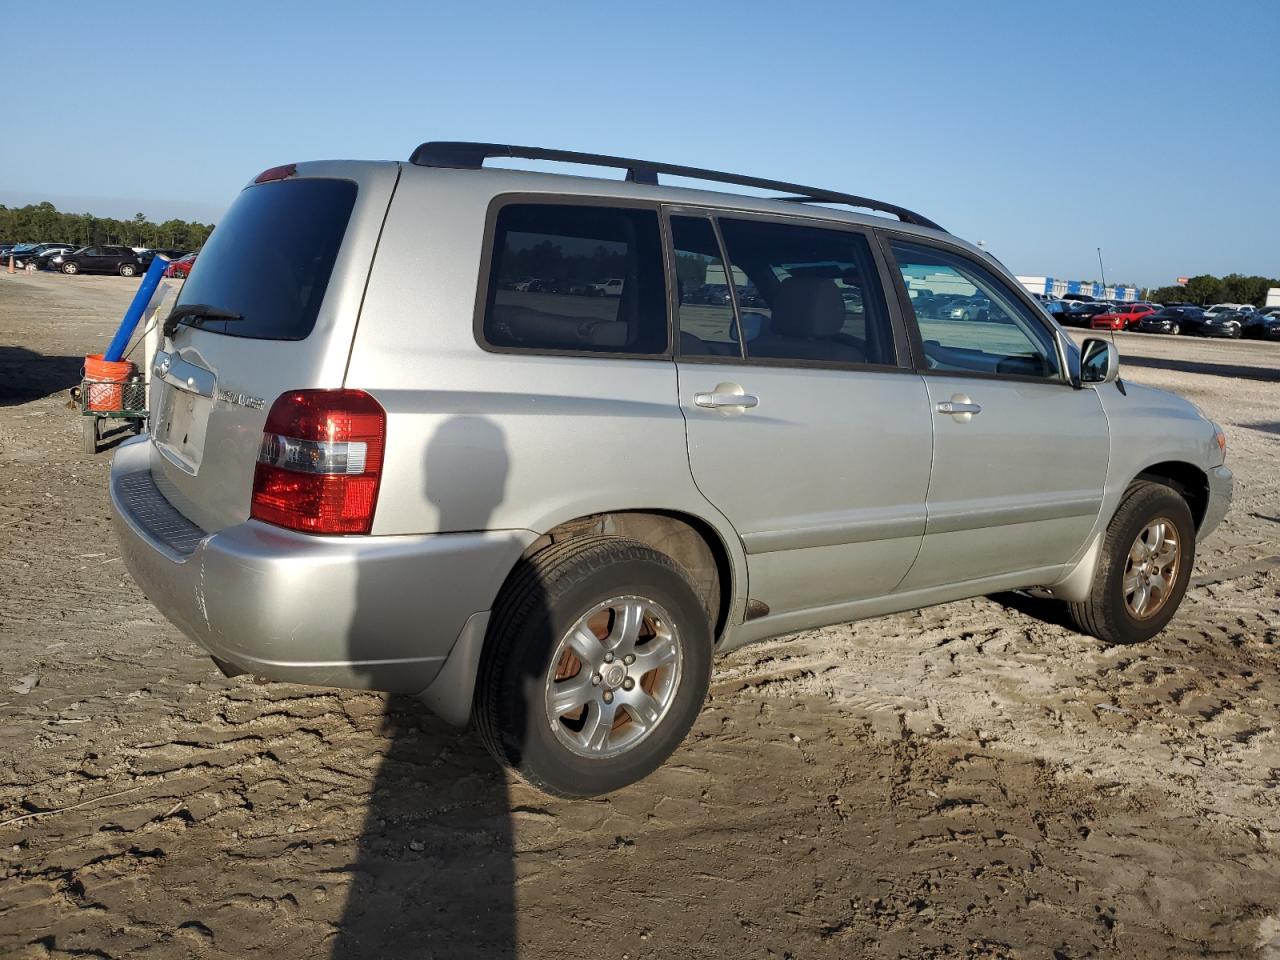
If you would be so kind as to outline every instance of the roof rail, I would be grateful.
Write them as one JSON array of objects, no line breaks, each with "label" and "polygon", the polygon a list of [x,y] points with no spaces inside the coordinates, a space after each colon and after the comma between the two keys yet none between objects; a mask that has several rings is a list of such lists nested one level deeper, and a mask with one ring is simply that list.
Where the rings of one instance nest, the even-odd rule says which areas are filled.
[{"label": "roof rail", "polygon": [[680,165],[572,151],[492,143],[436,141],[421,144],[411,153],[410,162],[420,166],[466,169],[480,169],[486,159],[497,157],[553,161],[625,169],[627,181],[657,186],[659,173],[691,179],[745,186],[794,194],[790,196],[774,198],[794,202],[828,203],[852,206],[891,214],[903,222],[943,231],[938,224],[906,208],[873,199],[780,181]]}]

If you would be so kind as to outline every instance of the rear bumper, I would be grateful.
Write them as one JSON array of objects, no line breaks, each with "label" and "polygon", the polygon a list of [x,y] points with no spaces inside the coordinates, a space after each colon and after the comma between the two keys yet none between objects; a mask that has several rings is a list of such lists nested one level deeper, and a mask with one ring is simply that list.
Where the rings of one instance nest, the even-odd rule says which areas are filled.
[{"label": "rear bumper", "polygon": [[1233,473],[1224,465],[1208,470],[1209,488],[1209,497],[1206,512],[1197,532],[1197,541],[1202,541],[1222,522],[1230,506],[1233,492]]},{"label": "rear bumper", "polygon": [[251,521],[206,535],[175,511],[157,490],[148,471],[148,439],[144,435],[117,448],[110,484],[116,531],[128,569],[145,594],[163,614],[213,656],[256,675],[283,681],[417,694],[431,684],[472,615],[489,609],[509,570],[534,535],[526,531],[366,537],[316,537]]}]

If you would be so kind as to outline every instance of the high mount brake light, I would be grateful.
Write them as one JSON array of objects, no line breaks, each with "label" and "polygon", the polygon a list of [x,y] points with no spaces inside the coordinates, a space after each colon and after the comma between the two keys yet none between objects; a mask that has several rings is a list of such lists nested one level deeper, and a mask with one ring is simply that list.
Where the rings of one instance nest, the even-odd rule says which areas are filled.
[{"label": "high mount brake light", "polygon": [[287,164],[269,168],[261,173],[255,178],[254,183],[258,184],[270,181],[286,179],[297,174],[297,164]]},{"label": "high mount brake light", "polygon": [[368,534],[371,528],[380,482],[386,427],[386,413],[374,398],[361,390],[295,390],[281,395],[272,406],[265,425],[254,478],[250,517],[287,528],[314,534]]}]

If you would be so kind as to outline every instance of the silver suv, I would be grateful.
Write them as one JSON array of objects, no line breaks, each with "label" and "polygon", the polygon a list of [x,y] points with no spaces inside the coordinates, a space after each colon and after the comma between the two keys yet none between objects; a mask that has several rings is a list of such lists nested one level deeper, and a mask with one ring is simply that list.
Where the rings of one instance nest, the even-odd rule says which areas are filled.
[{"label": "silver suv", "polygon": [[[1223,519],[1232,490],[1222,431],[1181,398],[1119,380],[1113,345],[1092,339],[1079,350],[998,261],[906,209],[852,195],[666,164],[489,144],[424,143],[407,162],[314,162],[270,169],[246,186],[206,245],[166,323],[154,364],[151,431],[117,449],[110,482],[117,527],[131,574],[162,612],[211,654],[225,673],[417,695],[455,725],[474,718],[492,754],[543,790],[572,797],[602,794],[643,777],[666,759],[690,729],[707,691],[713,654],[769,636],[1001,591],[1026,590],[1063,601],[1081,629],[1115,644],[1145,640],[1169,623],[1188,584],[1196,543]],[[485,168],[498,155],[626,168],[626,181]],[[783,192],[779,200],[658,185],[659,173]],[[868,207],[892,218],[839,211],[833,205]]]}]

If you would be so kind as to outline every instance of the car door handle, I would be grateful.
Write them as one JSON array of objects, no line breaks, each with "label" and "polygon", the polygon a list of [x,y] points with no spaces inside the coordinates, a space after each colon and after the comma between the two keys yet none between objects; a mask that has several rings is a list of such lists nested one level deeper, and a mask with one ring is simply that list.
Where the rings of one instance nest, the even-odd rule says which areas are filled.
[{"label": "car door handle", "polygon": [[697,406],[707,408],[755,408],[759,402],[758,396],[737,393],[715,392],[695,393],[694,401]]},{"label": "car door handle", "polygon": [[952,415],[968,414],[969,415],[980,413],[982,409],[981,405],[970,401],[941,401],[936,405],[936,409],[941,413]]}]

